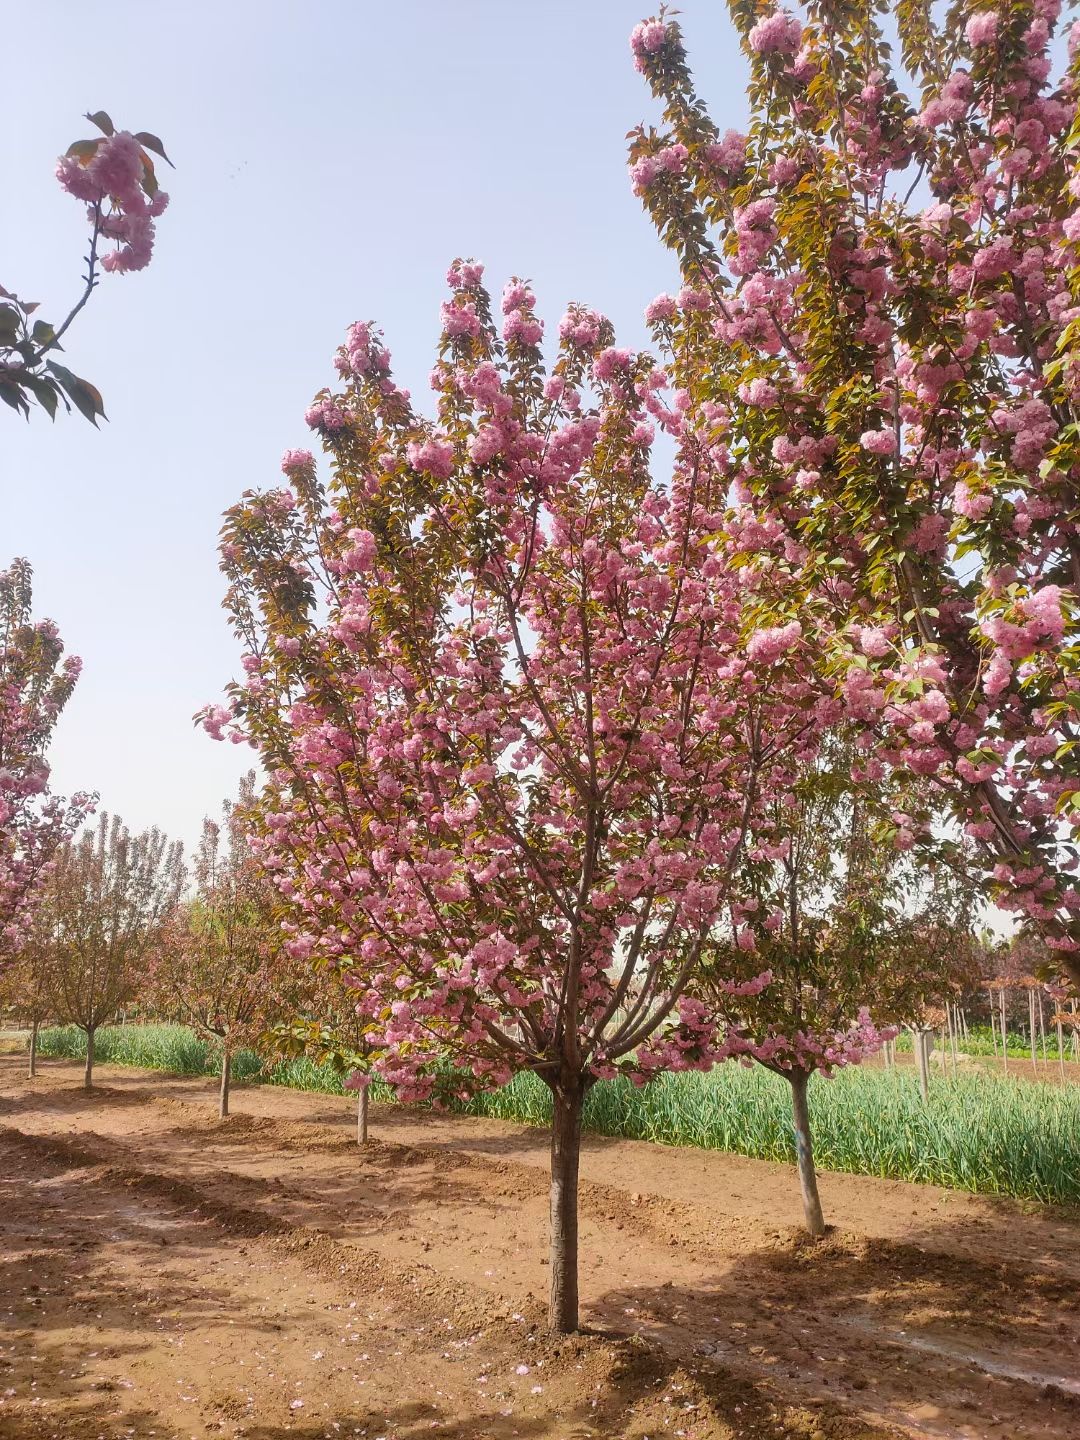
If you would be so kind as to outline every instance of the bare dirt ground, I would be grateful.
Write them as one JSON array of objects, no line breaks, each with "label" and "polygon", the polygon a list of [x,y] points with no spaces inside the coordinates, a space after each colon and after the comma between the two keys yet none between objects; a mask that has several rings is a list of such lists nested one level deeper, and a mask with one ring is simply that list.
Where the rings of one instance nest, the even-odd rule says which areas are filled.
[{"label": "bare dirt ground", "polygon": [[102,1066],[93,1095],[82,1093],[77,1065],[47,1060],[37,1081],[23,1078],[23,1057],[0,1057],[0,1440],[232,1440],[509,1440],[514,1437],[722,1440],[869,1440],[906,1435],[951,1440],[1043,1440],[1080,1434],[1080,1216],[863,1177],[823,1176],[823,1201],[836,1230],[816,1247],[799,1238],[797,1189],[787,1168],[719,1154],[589,1138],[582,1166],[582,1295],[588,1334],[559,1342],[545,1336],[546,1141],[542,1133],[505,1124],[375,1106],[372,1144],[356,1148],[349,1101],[261,1087],[237,1087],[230,1120],[215,1119],[211,1083]]}]

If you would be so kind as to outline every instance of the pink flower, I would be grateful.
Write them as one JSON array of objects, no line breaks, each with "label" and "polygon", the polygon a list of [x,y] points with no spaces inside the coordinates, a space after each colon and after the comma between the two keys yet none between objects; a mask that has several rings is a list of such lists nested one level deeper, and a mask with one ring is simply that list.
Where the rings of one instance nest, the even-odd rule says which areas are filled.
[{"label": "pink flower", "polygon": [[882,629],[875,627],[863,627],[859,635],[859,644],[863,654],[871,658],[881,658],[890,652],[891,647],[889,639]]},{"label": "pink flower", "polygon": [[305,420],[309,427],[333,433],[343,429],[347,423],[346,415],[335,403],[328,399],[324,399],[312,405],[305,413]]},{"label": "pink flower", "polygon": [[767,408],[775,406],[779,398],[779,390],[766,378],[758,376],[749,382],[742,382],[739,387],[739,395],[746,404]]},{"label": "pink flower", "polygon": [[870,453],[880,456],[894,455],[897,451],[897,439],[894,431],[889,429],[879,429],[864,431],[860,437],[860,445]]},{"label": "pink flower", "polygon": [[558,331],[560,339],[579,347],[588,348],[597,344],[604,318],[597,311],[578,306],[574,306],[565,313],[559,322]]},{"label": "pink flower", "polygon": [[114,197],[123,208],[141,208],[144,202],[141,185],[144,169],[141,146],[130,132],[120,131],[100,142],[94,156],[87,167],[88,173],[102,194]]},{"label": "pink flower", "polygon": [[481,333],[482,325],[472,302],[458,303],[444,302],[441,306],[441,320],[444,331],[448,337],[453,338],[461,336],[476,336]]},{"label": "pink flower", "polygon": [[641,22],[633,28],[630,38],[631,51],[637,56],[657,53],[664,45],[667,39],[667,26],[661,21],[653,19]]},{"label": "pink flower", "polygon": [[610,380],[626,372],[632,360],[632,352],[626,349],[610,347],[600,353],[596,358],[593,365],[593,376],[598,381]]},{"label": "pink flower", "polygon": [[756,631],[747,642],[747,655],[752,661],[762,664],[770,664],[794,647],[802,636],[802,625],[797,621],[791,621],[785,625]]},{"label": "pink flower", "polygon": [[673,318],[676,313],[677,308],[675,300],[669,294],[660,294],[651,301],[645,312],[645,317],[648,322],[652,323]]},{"label": "pink flower", "polygon": [[958,481],[953,490],[953,504],[956,512],[972,520],[982,520],[988,515],[992,507],[992,496],[988,493],[973,493],[964,481]]},{"label": "pink flower", "polygon": [[313,463],[313,456],[310,451],[303,449],[291,449],[284,452],[281,462],[281,471],[287,475],[294,471],[304,469]]},{"label": "pink flower", "polygon": [[473,289],[478,287],[481,283],[484,271],[484,265],[474,262],[457,260],[449,269],[446,276],[446,282],[453,289]]},{"label": "pink flower", "polygon": [[976,48],[993,44],[997,40],[1000,16],[994,11],[985,11],[975,15],[969,20],[965,29],[965,35],[968,42],[971,46]]},{"label": "pink flower", "polygon": [[453,446],[447,442],[432,438],[422,442],[410,442],[406,448],[406,454],[409,464],[418,470],[424,471],[440,479],[447,479],[452,472],[454,455]]},{"label": "pink flower", "polygon": [[758,54],[765,55],[776,53],[793,55],[801,48],[803,27],[798,19],[786,12],[777,10],[760,19],[751,30],[748,39],[750,48]]}]

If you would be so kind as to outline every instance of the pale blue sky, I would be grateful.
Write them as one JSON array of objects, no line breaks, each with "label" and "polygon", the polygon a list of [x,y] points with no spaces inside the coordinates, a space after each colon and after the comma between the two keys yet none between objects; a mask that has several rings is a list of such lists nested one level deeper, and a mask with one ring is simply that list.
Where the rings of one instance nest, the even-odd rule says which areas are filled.
[{"label": "pale blue sky", "polygon": [[[494,290],[513,272],[533,279],[549,328],[572,298],[608,312],[626,341],[643,341],[642,307],[676,278],[625,178],[625,132],[656,110],[632,64],[626,39],[646,0],[399,0],[392,7],[345,0],[188,0],[183,5],[120,0],[91,12],[70,0],[42,0],[8,12],[5,123],[0,135],[0,281],[58,321],[77,294],[86,232],[79,205],[60,191],[52,174],[56,154],[91,129],[80,114],[105,107],[120,126],[159,133],[179,168],[165,180],[173,198],[151,267],[140,275],[107,277],[71,333],[66,362],[102,389],[111,422],[96,433],[80,418],[0,416],[0,560],[25,553],[36,567],[38,613],[51,615],[86,669],[54,745],[54,781],[61,791],[92,787],[134,827],[158,823],[189,845],[251,759],[250,751],[213,743],[189,719],[234,673],[238,654],[223,614],[215,545],[220,513],[246,488],[277,484],[280,452],[309,441],[302,415],[312,394],[332,379],[331,355],[349,321],[374,318],[384,327],[400,379],[420,394],[433,357],[447,263],[460,253],[484,260]],[[695,68],[722,127],[745,119],[742,60],[716,0],[685,0],[681,10]]]}]

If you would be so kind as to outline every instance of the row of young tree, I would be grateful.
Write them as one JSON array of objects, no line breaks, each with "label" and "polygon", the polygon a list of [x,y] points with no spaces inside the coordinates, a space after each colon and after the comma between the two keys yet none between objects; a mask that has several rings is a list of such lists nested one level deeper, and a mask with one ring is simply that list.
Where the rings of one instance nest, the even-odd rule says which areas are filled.
[{"label": "row of young tree", "polygon": [[231,1060],[239,1046],[256,1042],[281,1006],[280,945],[266,882],[255,867],[246,840],[246,806],[251,805],[253,777],[248,776],[238,804],[226,803],[221,824],[207,819],[188,874],[180,846],[155,829],[132,835],[117,815],[100,814],[97,823],[60,847],[47,869],[20,947],[0,977],[0,1005],[30,1029],[29,1074],[36,1075],[38,1029],[48,1021],[73,1025],[84,1033],[86,1046],[84,1086],[92,1087],[95,1034],[126,1012],[158,1015],[185,1023],[221,1047],[220,1115],[228,1114]]},{"label": "row of young tree", "polygon": [[[429,419],[397,383],[379,330],[358,321],[336,356],[337,385],[318,394],[305,419],[331,462],[324,478],[310,450],[287,451],[284,487],[247,495],[226,517],[221,553],[244,676],[204,718],[209,732],[250,741],[265,767],[250,853],[274,886],[286,982],[318,988],[324,1007],[290,1031],[416,1100],[462,1097],[529,1069],[551,1088],[551,1326],[577,1327],[577,1179],[583,1097],[599,1079],[701,1068],[735,1057],[773,1067],[791,1082],[809,1226],[821,1230],[809,1141],[806,1076],[859,1061],[929,1000],[949,998],[970,930],[975,888],[1018,914],[1073,985],[1080,981],[1080,899],[1074,831],[1080,810],[1076,368],[1078,60],[1051,80],[1057,0],[961,3],[942,26],[929,3],[897,4],[898,66],[875,9],[817,0],[798,15],[752,0],[729,5],[751,74],[748,133],[719,132],[695,91],[677,21],[662,12],[633,31],[633,60],[664,107],[663,126],[633,135],[630,180],[682,269],[683,289],[649,305],[654,354],[618,347],[609,321],[581,303],[568,307],[549,355],[530,285],[511,279],[495,312],[478,263],[451,266]],[[653,454],[658,431],[675,458],[662,476]]]}]

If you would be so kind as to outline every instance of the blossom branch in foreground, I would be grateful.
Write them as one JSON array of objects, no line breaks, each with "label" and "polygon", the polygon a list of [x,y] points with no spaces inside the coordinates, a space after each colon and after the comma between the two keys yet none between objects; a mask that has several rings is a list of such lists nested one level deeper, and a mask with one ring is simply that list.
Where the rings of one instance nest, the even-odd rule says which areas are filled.
[{"label": "blossom branch in foreground", "polygon": [[62,323],[56,327],[34,316],[39,307],[0,287],[0,399],[28,418],[32,404],[37,403],[54,419],[59,403],[70,412],[72,405],[96,426],[98,417],[105,415],[102,398],[97,388],[49,356],[62,349],[60,342],[97,287],[100,269],[121,273],[144,269],[151,259],[155,236],[155,221],[167,208],[169,196],[159,188],[151,151],[171,165],[159,138],[147,132],[116,131],[108,114],[100,111],[87,116],[102,133],[102,138],[75,141],[58,163],[56,175],[63,189],[86,204],[91,233],[82,293]]}]

